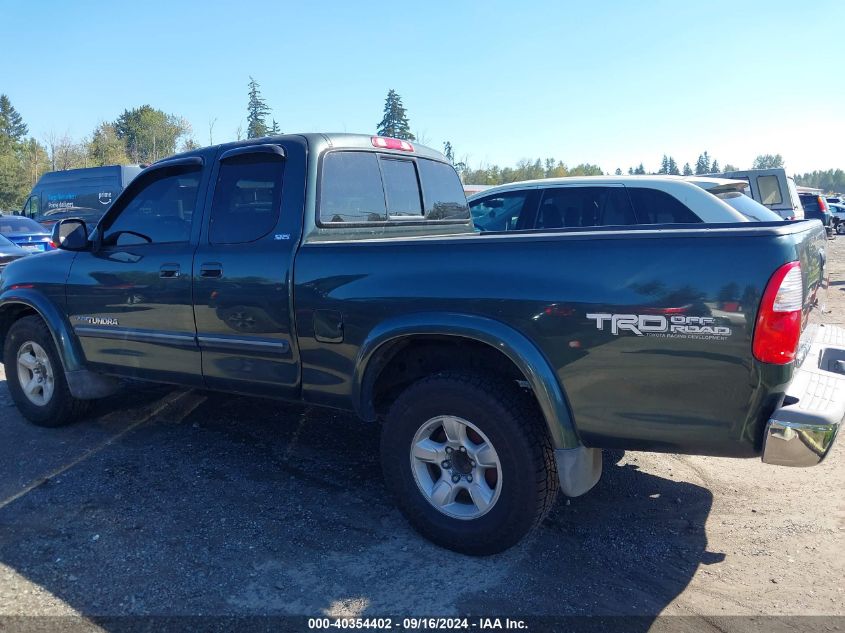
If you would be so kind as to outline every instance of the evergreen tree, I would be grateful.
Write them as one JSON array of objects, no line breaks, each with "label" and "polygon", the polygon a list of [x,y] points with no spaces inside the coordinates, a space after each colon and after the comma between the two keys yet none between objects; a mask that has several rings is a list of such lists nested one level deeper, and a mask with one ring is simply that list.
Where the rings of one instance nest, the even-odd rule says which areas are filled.
[{"label": "evergreen tree", "polygon": [[628,170],[628,175],[634,175],[634,169],[631,167],[629,167]]},{"label": "evergreen tree", "polygon": [[269,130],[269,135],[278,135],[282,134],[282,133],[278,124],[276,120],[272,118],[272,125]]},{"label": "evergreen tree", "polygon": [[377,131],[377,135],[412,141],[415,140],[415,136],[411,133],[409,121],[402,103],[401,98],[393,89],[390,89],[385,100],[384,113],[382,121],[378,124]]},{"label": "evergreen tree", "polygon": [[269,129],[266,123],[266,118],[269,114],[270,110],[260,93],[260,84],[251,76],[248,84],[249,92],[247,123],[248,121],[247,138],[258,138],[268,135]]},{"label": "evergreen tree", "polygon": [[739,169],[735,166],[729,163],[724,166],[723,171],[725,172],[738,171]]},{"label": "evergreen tree", "polygon": [[0,94],[0,148],[5,147],[14,147],[19,145],[23,142],[28,131],[28,129],[21,116],[12,105],[8,96],[4,94]]},{"label": "evergreen tree", "polygon": [[701,175],[710,173],[710,160],[707,150],[702,154],[700,154],[697,160],[695,168],[695,175]]},{"label": "evergreen tree", "polygon": [[646,173],[644,166],[641,162],[638,167],[634,169],[634,175],[645,175]]},{"label": "evergreen tree", "polygon": [[662,158],[660,171],[659,169],[658,174],[669,174],[669,161],[668,156],[664,154]]},{"label": "evergreen tree", "polygon": [[720,171],[719,165],[717,160],[714,159],[710,167],[710,173],[719,173]]},{"label": "evergreen tree", "polygon": [[614,173],[618,176],[623,174],[621,168],[617,168]]},{"label": "evergreen tree", "polygon": [[691,168],[689,163],[688,162],[684,164],[683,171],[684,172],[682,172],[684,176],[688,176],[693,174],[693,172]]},{"label": "evergreen tree", "polygon": [[453,148],[450,142],[446,141],[444,144],[444,154],[450,163],[454,165],[455,161],[454,152]]},{"label": "evergreen tree", "polygon": [[679,170],[676,161],[670,155],[668,165],[668,173],[671,175],[681,175]]}]

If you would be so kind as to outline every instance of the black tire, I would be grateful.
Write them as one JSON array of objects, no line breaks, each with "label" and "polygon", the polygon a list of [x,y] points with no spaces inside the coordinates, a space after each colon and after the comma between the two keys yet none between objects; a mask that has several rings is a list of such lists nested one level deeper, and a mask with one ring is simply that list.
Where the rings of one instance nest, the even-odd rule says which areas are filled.
[{"label": "black tire", "polygon": [[[56,350],[52,335],[43,320],[37,316],[30,316],[19,319],[12,325],[6,337],[3,356],[7,381],[11,396],[22,415],[35,425],[45,427],[57,427],[66,425],[78,419],[89,407],[91,401],[75,399],[70,393],[64,373],[63,366]],[[19,349],[29,342],[37,343],[46,353],[51,365],[53,376],[53,394],[45,404],[40,406],[31,401],[24,393],[17,361]]]},{"label": "black tire", "polygon": [[[539,408],[533,397],[512,382],[489,376],[460,372],[444,372],[420,380],[406,389],[391,406],[383,427],[381,441],[381,456],[386,485],[401,511],[416,530],[439,546],[469,555],[489,555],[505,550],[517,543],[541,522],[552,506],[558,489],[558,478],[550,438]],[[410,452],[416,432],[429,420],[443,415],[456,416],[470,422],[486,435],[498,455],[502,476],[498,499],[485,514],[468,520],[449,517],[436,508],[421,491],[413,477]]]}]

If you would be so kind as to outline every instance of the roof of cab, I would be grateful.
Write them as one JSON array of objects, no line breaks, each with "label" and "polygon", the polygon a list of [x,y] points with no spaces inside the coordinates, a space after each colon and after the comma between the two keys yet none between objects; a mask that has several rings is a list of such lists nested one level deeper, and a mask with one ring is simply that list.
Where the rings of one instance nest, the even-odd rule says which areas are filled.
[{"label": "roof of cab", "polygon": [[[215,146],[222,150],[226,150],[250,145],[265,144],[287,140],[295,138],[300,140],[304,139],[312,150],[319,152],[330,149],[346,149],[375,151],[409,157],[416,156],[446,162],[446,157],[440,152],[431,148],[412,142],[413,151],[393,150],[373,146],[374,135],[343,133],[292,133],[287,134],[234,141]],[[179,157],[195,155],[208,149],[207,147],[175,155],[162,160],[169,160]]]}]

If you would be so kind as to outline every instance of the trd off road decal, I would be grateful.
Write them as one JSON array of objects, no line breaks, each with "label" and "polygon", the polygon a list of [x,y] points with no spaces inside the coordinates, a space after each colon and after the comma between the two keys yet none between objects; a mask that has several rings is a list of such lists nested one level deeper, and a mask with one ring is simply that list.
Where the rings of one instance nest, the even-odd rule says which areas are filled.
[{"label": "trd off road decal", "polygon": [[667,316],[659,315],[592,313],[585,316],[595,321],[598,330],[604,330],[607,325],[613,335],[618,335],[624,331],[640,336],[716,340],[725,340],[733,333],[730,327],[714,325],[715,319],[711,317],[707,317],[676,315]]}]

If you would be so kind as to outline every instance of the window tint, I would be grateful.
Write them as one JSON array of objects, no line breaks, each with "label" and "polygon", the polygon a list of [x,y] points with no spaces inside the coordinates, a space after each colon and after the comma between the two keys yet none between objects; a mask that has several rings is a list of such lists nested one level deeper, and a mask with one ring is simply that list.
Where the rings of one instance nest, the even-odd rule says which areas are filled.
[{"label": "window tint", "polygon": [[209,242],[215,244],[234,244],[254,241],[268,234],[276,225],[280,214],[282,181],[285,162],[274,155],[257,153],[238,156],[220,164],[212,206],[209,233]]},{"label": "window tint", "polygon": [[775,204],[779,204],[783,201],[777,176],[772,175],[766,176],[757,176],[757,184],[762,204],[768,205]]},{"label": "window tint", "polygon": [[0,233],[5,235],[9,234],[24,233],[47,233],[47,230],[41,225],[29,218],[17,216],[2,216],[0,219]]},{"label": "window tint", "polygon": [[447,164],[425,159],[418,159],[417,164],[423,189],[423,196],[425,203],[425,215],[427,220],[436,220],[457,219],[468,220],[470,215],[462,185],[458,176],[453,167]]},{"label": "window tint", "polygon": [[473,200],[469,205],[474,225],[478,229],[482,231],[500,231],[515,230],[522,227],[519,223],[520,216],[528,210],[526,202],[530,196],[531,190],[521,191],[509,192]]},{"label": "window tint", "polygon": [[735,191],[718,194],[717,197],[725,202],[744,216],[750,220],[767,222],[774,221],[782,221],[781,216],[744,194]]},{"label": "window tint", "polygon": [[201,170],[195,169],[190,170],[180,169],[176,171],[170,171],[168,175],[161,175],[143,185],[128,201],[118,215],[109,219],[104,227],[103,242],[108,245],[185,242],[189,241],[193,214],[196,202]]},{"label": "window tint", "polygon": [[332,152],[325,155],[323,162],[320,199],[320,219],[322,223],[361,222],[383,221],[387,219],[384,194],[377,156],[371,152]]},{"label": "window tint", "polygon": [[700,223],[701,221],[691,210],[671,195],[661,191],[647,188],[629,187],[628,191],[636,213],[639,224],[665,224],[688,223]]},{"label": "window tint", "polygon": [[388,214],[392,217],[400,216],[401,217],[408,216],[422,219],[422,206],[420,198],[420,191],[415,168],[413,161],[381,158],[381,164],[387,201]]},{"label": "window tint", "polygon": [[567,228],[612,225],[631,225],[636,223],[635,216],[625,189],[621,187],[562,187],[545,189],[537,215],[536,228]]}]

